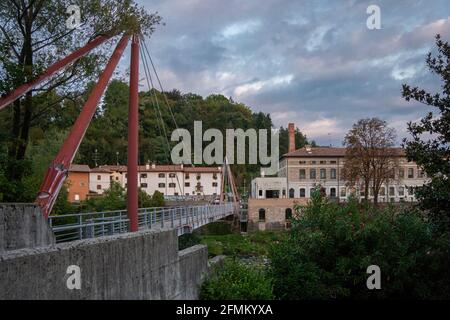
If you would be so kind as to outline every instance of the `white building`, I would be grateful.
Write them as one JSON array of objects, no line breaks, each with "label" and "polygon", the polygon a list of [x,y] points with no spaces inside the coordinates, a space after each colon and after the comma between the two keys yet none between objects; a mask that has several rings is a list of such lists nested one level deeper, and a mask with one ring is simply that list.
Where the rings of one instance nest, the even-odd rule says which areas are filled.
[{"label": "white building", "polygon": [[[143,166],[139,166],[138,171],[139,187],[151,196],[156,190],[167,196],[213,196],[221,194],[221,167],[195,167],[179,165],[161,165],[150,164]],[[110,187],[111,181],[115,181],[125,188],[127,187],[127,166],[102,166],[93,170],[91,174],[91,184],[96,188],[92,191],[98,190],[100,194]],[[99,177],[101,180],[94,180]],[[106,182],[103,185],[100,181]]]},{"label": "white building", "polygon": [[97,168],[94,168],[90,170],[89,175],[89,192],[95,194],[100,194],[100,195],[104,193],[104,191],[110,188],[110,184],[112,171],[105,167],[101,167]]}]

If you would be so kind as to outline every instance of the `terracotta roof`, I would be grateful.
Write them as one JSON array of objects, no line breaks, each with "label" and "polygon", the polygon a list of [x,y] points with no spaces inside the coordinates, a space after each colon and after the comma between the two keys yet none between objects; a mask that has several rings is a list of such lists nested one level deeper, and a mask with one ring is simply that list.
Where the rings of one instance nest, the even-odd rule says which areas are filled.
[{"label": "terracotta roof", "polygon": [[207,173],[217,173],[221,172],[221,168],[220,168],[216,166],[214,167],[185,167],[184,170],[185,172],[202,173],[202,172]]},{"label": "terracotta roof", "polygon": [[91,172],[94,173],[110,173],[113,171],[108,168],[109,167],[103,166],[102,166],[95,168],[91,169]]},{"label": "terracotta roof", "polygon": [[108,170],[112,172],[115,171],[122,172],[126,172],[127,170],[127,166],[121,165],[105,165],[98,167],[100,168]]},{"label": "terracotta roof", "polygon": [[[346,152],[346,148],[330,147],[311,147],[309,151],[304,147],[294,151],[290,153],[284,154],[283,157],[344,157]],[[405,156],[405,149],[398,147],[394,147],[396,148],[392,148],[397,156]]]},{"label": "terracotta roof", "polygon": [[[217,166],[211,167],[198,167],[186,166],[176,165],[157,165],[153,168],[152,165],[146,166],[147,165],[142,165],[138,167],[138,172],[176,172],[203,173],[201,172],[208,173],[217,173],[222,170]],[[116,171],[121,172],[127,172],[127,166],[105,165],[91,170],[91,172],[112,172]]]},{"label": "terracotta roof", "polygon": [[91,170],[89,166],[88,165],[76,164],[72,164],[69,169],[69,172],[90,172]]}]

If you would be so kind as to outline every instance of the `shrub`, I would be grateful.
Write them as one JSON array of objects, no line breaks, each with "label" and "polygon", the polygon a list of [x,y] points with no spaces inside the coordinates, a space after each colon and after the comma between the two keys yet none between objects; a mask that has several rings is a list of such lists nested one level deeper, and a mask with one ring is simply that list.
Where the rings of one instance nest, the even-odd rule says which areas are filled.
[{"label": "shrub", "polygon": [[223,265],[218,265],[214,268],[210,277],[205,280],[201,287],[200,300],[269,300],[273,298],[272,288],[272,284],[270,279],[262,268],[254,266],[249,266],[233,259],[226,259]]},{"label": "shrub", "polygon": [[[309,205],[303,208],[297,208],[298,214],[293,223],[293,227],[289,236],[273,247],[270,253],[271,267],[271,274],[274,280],[274,294],[282,299],[381,298],[449,298],[450,271],[449,238],[434,238],[430,226],[417,211],[390,207],[382,209],[366,206],[362,210],[354,200],[342,206],[327,202],[317,191]],[[378,265],[381,270],[381,290],[368,290],[366,286],[368,276],[366,272],[368,265]]]}]

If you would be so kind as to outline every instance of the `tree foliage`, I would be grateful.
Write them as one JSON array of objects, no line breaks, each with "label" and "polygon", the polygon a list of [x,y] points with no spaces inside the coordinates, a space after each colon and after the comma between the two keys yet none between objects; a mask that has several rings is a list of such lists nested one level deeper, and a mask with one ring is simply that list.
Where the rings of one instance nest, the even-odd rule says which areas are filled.
[{"label": "tree foliage", "polygon": [[[371,298],[388,299],[446,299],[450,298],[448,288],[450,280],[449,240],[448,236],[434,237],[429,225],[418,212],[409,208],[397,209],[390,207],[382,209],[366,204],[362,209],[354,199],[344,205],[327,202],[317,189],[313,196],[311,203],[304,207],[297,207],[298,213],[294,218],[293,226],[289,237],[273,247],[270,256],[275,297],[283,299],[365,299]],[[366,272],[369,265],[378,265],[381,270],[381,290],[368,290],[366,283],[369,276]]]},{"label": "tree foliage", "polygon": [[398,149],[393,148],[395,141],[396,134],[394,129],[388,127],[386,122],[377,118],[362,119],[355,123],[352,128],[345,137],[344,144],[346,148],[345,161],[343,171],[343,175],[351,186],[363,184],[365,200],[368,201],[369,191],[369,187],[373,188],[374,202],[378,203],[378,194],[383,184],[388,182],[393,176],[398,166]]},{"label": "tree foliage", "polygon": [[408,122],[408,129],[413,139],[404,139],[408,159],[415,162],[424,170],[431,181],[422,187],[416,189],[416,195],[420,202],[422,208],[428,211],[430,217],[436,224],[439,231],[450,232],[450,115],[450,43],[443,41],[439,35],[436,36],[437,56],[429,52],[426,62],[430,71],[439,77],[442,82],[441,91],[433,94],[423,89],[403,84],[403,96],[407,101],[414,100],[433,108],[418,123]]},{"label": "tree foliage", "polygon": [[[157,14],[149,14],[131,0],[122,1],[104,0],[75,0],[69,4],[80,6],[82,25],[76,29],[66,27],[68,2],[60,0],[9,0],[0,2],[0,94],[2,95],[35,78],[51,65],[99,35],[106,34],[114,36],[123,32],[140,32],[149,35],[161,19]],[[76,99],[83,91],[78,89],[97,76],[105,64],[110,48],[110,43],[95,50],[75,62],[53,77],[42,86],[29,91],[25,96],[17,100],[8,108],[10,112],[3,111],[0,120],[9,133],[5,138],[7,142],[6,176],[12,182],[19,183],[27,171],[26,152],[29,144],[31,128],[43,119],[48,120],[52,111],[59,110],[64,100]]]}]

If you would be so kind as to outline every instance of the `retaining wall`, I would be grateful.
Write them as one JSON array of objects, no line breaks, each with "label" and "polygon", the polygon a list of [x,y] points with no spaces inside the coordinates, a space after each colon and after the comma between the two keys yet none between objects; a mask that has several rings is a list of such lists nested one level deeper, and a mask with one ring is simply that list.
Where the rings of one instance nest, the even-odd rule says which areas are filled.
[{"label": "retaining wall", "polygon": [[[178,252],[178,238],[175,230],[147,230],[138,232],[43,246],[0,252],[0,299],[148,299],[197,299],[200,282],[208,271],[207,246],[199,245]],[[68,267],[74,265],[80,267],[81,289],[68,289],[67,282],[73,274]]]}]

